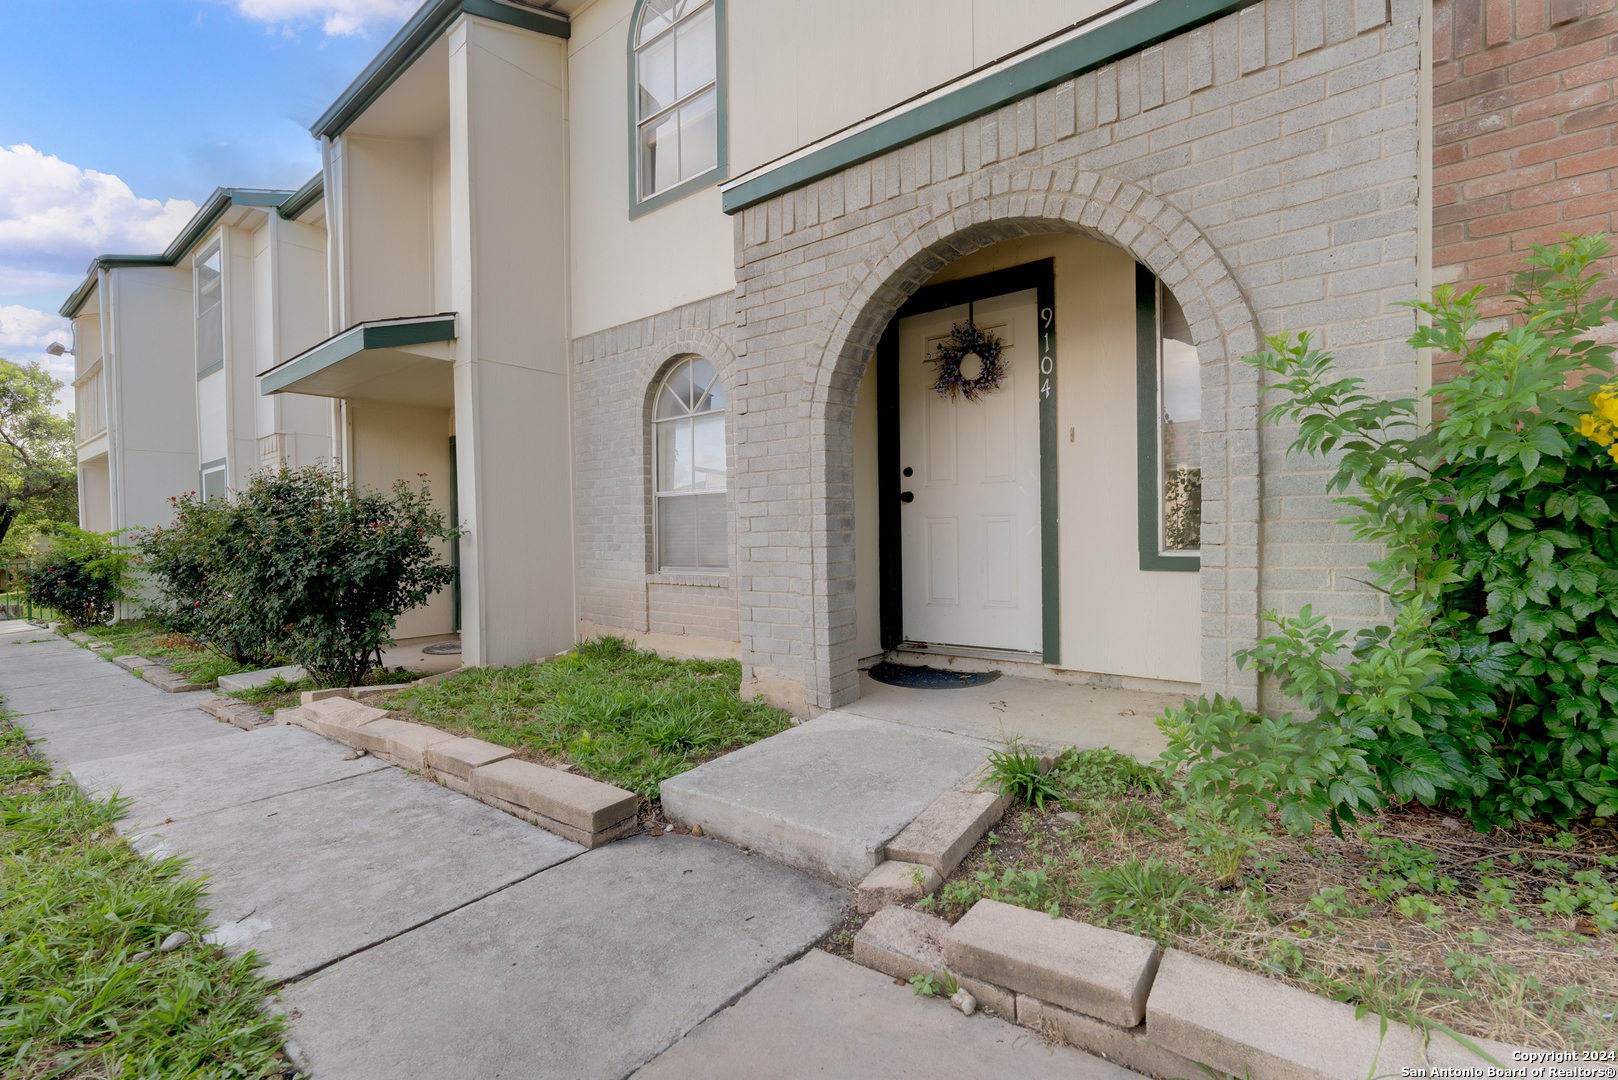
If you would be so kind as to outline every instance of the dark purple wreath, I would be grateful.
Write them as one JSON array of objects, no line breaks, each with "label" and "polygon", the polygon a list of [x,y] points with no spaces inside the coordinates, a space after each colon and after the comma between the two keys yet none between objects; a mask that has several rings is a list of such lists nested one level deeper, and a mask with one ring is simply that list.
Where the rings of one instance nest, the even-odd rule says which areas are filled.
[{"label": "dark purple wreath", "polygon": [[[938,366],[939,376],[933,387],[939,394],[953,399],[958,393],[973,402],[997,388],[1005,373],[1001,360],[1002,341],[968,322],[954,324],[950,338],[938,345],[936,354],[927,361]],[[975,353],[981,360],[981,371],[977,378],[968,380],[962,377],[961,366],[963,359]]]}]

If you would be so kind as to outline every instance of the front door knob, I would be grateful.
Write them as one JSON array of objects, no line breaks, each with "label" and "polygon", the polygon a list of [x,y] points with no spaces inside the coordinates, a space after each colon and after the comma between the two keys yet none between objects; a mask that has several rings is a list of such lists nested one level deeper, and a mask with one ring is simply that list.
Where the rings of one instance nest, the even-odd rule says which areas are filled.
[{"label": "front door knob", "polygon": [[908,503],[912,502],[914,498],[913,492],[907,491],[902,491],[899,497],[901,502]]}]

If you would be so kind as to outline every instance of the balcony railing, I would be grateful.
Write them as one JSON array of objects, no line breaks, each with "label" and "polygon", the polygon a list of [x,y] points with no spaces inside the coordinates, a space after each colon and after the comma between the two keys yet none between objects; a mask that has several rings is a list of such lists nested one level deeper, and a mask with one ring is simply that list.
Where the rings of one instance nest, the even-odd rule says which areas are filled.
[{"label": "balcony railing", "polygon": [[106,405],[103,384],[103,368],[98,366],[75,384],[75,408],[76,442],[81,444],[102,434],[106,429]]}]

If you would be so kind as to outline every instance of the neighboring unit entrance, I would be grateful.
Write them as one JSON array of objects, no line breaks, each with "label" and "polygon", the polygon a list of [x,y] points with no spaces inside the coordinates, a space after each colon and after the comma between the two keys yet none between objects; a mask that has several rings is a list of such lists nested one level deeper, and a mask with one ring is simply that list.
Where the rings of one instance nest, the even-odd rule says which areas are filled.
[{"label": "neighboring unit entrance", "polygon": [[[1039,388],[1036,291],[1029,289],[902,319],[899,324],[899,514],[902,549],[903,636],[910,641],[1040,653],[1042,649],[1042,546]],[[997,388],[975,402],[934,391],[939,368],[926,360],[969,314],[976,326],[1001,338],[1005,376]]]}]

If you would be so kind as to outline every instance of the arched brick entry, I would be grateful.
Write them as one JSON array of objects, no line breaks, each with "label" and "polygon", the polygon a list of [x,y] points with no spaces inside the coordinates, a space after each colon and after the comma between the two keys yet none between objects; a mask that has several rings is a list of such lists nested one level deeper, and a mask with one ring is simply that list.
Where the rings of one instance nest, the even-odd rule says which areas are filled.
[{"label": "arched brick entry", "polygon": [[[1269,0],[997,110],[744,208],[736,214],[736,350],[745,383],[737,388],[735,491],[739,628],[749,690],[806,709],[835,707],[855,697],[851,421],[857,387],[883,328],[907,297],[943,266],[992,243],[1038,233],[1081,233],[1119,247],[1158,274],[1186,308],[1202,362],[1204,485],[1202,673],[1204,689],[1256,699],[1256,681],[1230,663],[1231,652],[1257,637],[1260,605],[1294,612],[1307,603],[1351,628],[1386,618],[1380,599],[1362,583],[1364,562],[1338,527],[1319,462],[1285,457],[1286,432],[1257,430],[1261,381],[1240,359],[1281,326],[1313,330],[1342,366],[1385,393],[1414,393],[1419,381],[1417,358],[1404,344],[1414,318],[1391,304],[1412,297],[1416,282],[1418,5],[1412,0],[1372,9],[1346,1]],[[1260,492],[1260,447],[1268,462]]]},{"label": "arched brick entry", "polygon": [[[806,583],[818,617],[812,625],[814,652],[810,706],[835,707],[857,698],[853,576],[853,416],[859,385],[884,328],[906,299],[943,267],[968,253],[1004,241],[1044,233],[1078,233],[1122,247],[1166,282],[1187,312],[1202,362],[1204,394],[1203,610],[1209,614],[1257,612],[1257,572],[1231,580],[1230,565],[1257,569],[1258,475],[1256,413],[1259,385],[1256,370],[1240,362],[1258,343],[1257,322],[1228,269],[1203,236],[1182,214],[1130,183],[1105,175],[1069,170],[1061,176],[1044,169],[1045,190],[1032,190],[1035,170],[1009,170],[958,205],[924,206],[892,222],[891,233],[872,245],[884,253],[854,271],[833,328],[813,350],[803,370],[801,405],[812,460],[810,546]],[[1229,651],[1251,641],[1251,634],[1234,637],[1226,619],[1205,618],[1203,681],[1208,690],[1233,691]],[[744,649],[748,640],[748,595],[744,585],[742,630]]]}]

